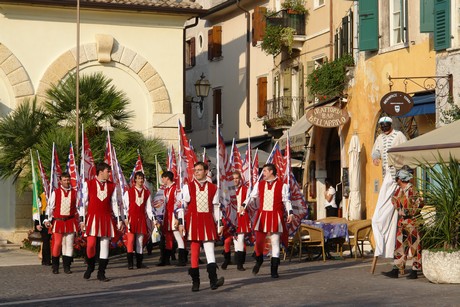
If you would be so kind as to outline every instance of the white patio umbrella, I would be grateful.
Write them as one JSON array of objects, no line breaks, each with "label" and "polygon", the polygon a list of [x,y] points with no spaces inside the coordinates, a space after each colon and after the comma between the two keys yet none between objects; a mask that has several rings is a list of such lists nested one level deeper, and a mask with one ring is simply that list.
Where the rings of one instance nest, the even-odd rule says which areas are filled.
[{"label": "white patio umbrella", "polygon": [[354,134],[351,139],[348,152],[349,154],[349,176],[350,192],[347,211],[346,215],[349,220],[361,220],[361,196],[360,191],[361,173],[359,157],[360,155],[361,147],[359,138],[357,134]]}]

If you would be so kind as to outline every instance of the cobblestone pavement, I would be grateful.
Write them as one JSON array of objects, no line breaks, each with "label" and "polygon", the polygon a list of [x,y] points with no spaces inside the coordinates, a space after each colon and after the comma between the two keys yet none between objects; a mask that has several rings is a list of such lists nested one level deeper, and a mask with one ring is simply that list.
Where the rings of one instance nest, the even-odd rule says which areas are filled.
[{"label": "cobblestone pavement", "polygon": [[[200,292],[191,293],[191,280],[187,273],[188,267],[157,267],[158,250],[151,256],[146,256],[145,263],[149,268],[128,270],[124,256],[111,258],[106,274],[111,280],[107,282],[98,282],[95,271],[89,281],[82,279],[85,266],[82,260],[76,260],[72,268],[73,274],[65,275],[62,271],[57,275],[51,274],[51,267],[41,266],[37,255],[27,251],[19,250],[10,252],[0,251],[0,306],[14,305],[55,306],[99,306],[105,304],[117,306],[176,306],[180,305],[207,306],[373,306],[460,306],[460,285],[438,285],[429,283],[423,276],[416,280],[408,280],[403,277],[395,280],[384,277],[379,273],[392,269],[389,260],[379,261],[374,275],[370,274],[371,257],[356,261],[348,256],[343,260],[313,261],[300,262],[296,259],[281,262],[279,279],[271,279],[269,261],[265,261],[257,277],[250,274],[254,260],[248,255],[245,272],[239,272],[233,264],[226,270],[219,270],[217,275],[225,277],[225,285],[214,291],[210,290],[205,265],[200,265],[201,283]],[[220,249],[216,252],[218,263],[223,261]]]}]

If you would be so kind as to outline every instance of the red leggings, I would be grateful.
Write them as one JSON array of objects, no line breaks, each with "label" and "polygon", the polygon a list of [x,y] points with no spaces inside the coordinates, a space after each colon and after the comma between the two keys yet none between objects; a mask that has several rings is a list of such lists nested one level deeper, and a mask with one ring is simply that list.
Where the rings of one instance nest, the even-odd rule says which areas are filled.
[{"label": "red leggings", "polygon": [[191,255],[191,268],[198,268],[199,266],[199,259],[201,243],[200,241],[191,241],[190,245]]},{"label": "red leggings", "polygon": [[172,250],[173,249],[174,237],[173,231],[164,231],[165,243],[165,249],[170,250]]},{"label": "red leggings", "polygon": [[53,233],[52,254],[53,257],[59,257],[61,254],[62,248],[62,244],[63,234],[59,233]]},{"label": "red leggings", "polygon": [[86,250],[87,256],[88,258],[92,258],[95,257],[96,253],[96,247],[97,237],[93,236],[87,236],[87,246]]},{"label": "red leggings", "polygon": [[233,241],[233,236],[228,236],[230,237],[225,238],[224,243],[224,252],[227,253],[231,251],[231,245]]},{"label": "red leggings", "polygon": [[263,254],[263,253],[265,246],[265,241],[267,234],[268,233],[264,232],[256,231],[256,235],[255,250],[256,256],[264,255]]}]

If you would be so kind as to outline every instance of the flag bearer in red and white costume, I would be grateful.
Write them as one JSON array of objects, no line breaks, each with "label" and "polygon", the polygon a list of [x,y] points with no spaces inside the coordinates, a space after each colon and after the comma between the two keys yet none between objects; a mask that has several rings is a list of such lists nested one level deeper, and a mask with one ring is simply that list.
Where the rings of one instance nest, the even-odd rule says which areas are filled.
[{"label": "flag bearer in red and white costume", "polygon": [[73,248],[74,240],[78,227],[78,215],[76,205],[77,191],[71,188],[70,181],[70,174],[66,172],[61,174],[59,187],[52,192],[48,202],[47,212],[48,219],[44,221],[46,227],[49,228],[51,227],[53,239],[52,254],[52,269],[54,274],[59,274],[59,260],[62,250],[62,256],[64,271],[67,274],[72,273],[70,269],[71,263],[73,259]]},{"label": "flag bearer in red and white costume", "polygon": [[176,205],[176,193],[177,187],[174,181],[174,174],[170,171],[166,171],[162,173],[161,178],[162,182],[165,187],[165,207],[164,220],[162,228],[163,234],[165,238],[165,247],[163,256],[161,262],[157,265],[162,266],[169,265],[173,247],[174,239],[176,240],[179,254],[177,266],[185,266],[187,263],[188,252],[185,248],[184,239],[178,229],[178,223],[175,215]]},{"label": "flag bearer in red and white costume", "polygon": [[238,214],[237,219],[237,239],[235,243],[235,249],[237,264],[237,269],[240,271],[245,271],[244,265],[246,256],[245,245],[244,239],[246,234],[251,232],[249,215],[245,211],[243,204],[247,197],[248,188],[243,184],[241,173],[237,171],[232,173],[234,183],[236,188],[237,210]]},{"label": "flag bearer in red and white costume", "polygon": [[87,237],[87,247],[86,251],[87,259],[87,269],[84,274],[84,279],[89,279],[95,268],[96,252],[96,244],[97,238],[100,238],[100,244],[99,265],[97,278],[101,281],[110,281],[105,275],[105,271],[108,264],[109,248],[111,238],[115,236],[117,227],[116,222],[113,218],[114,215],[121,230],[123,226],[123,222],[117,200],[116,185],[109,180],[111,172],[111,167],[106,163],[99,163],[96,167],[96,178],[89,180],[83,184],[83,206],[82,211],[86,211],[86,215],[82,212],[81,217],[85,216],[86,220],[82,224],[83,229],[85,229]]},{"label": "flag bearer in red and white costume", "polygon": [[287,184],[283,184],[283,181],[277,177],[277,171],[274,164],[265,164],[262,171],[263,175],[263,180],[256,185],[250,195],[250,199],[259,199],[260,204],[254,224],[254,230],[256,233],[256,243],[255,247],[256,259],[256,263],[252,271],[254,275],[257,274],[263,262],[263,252],[267,233],[271,232],[271,278],[278,278],[278,268],[280,261],[280,238],[283,232],[287,232],[285,224],[283,210],[285,209],[287,213],[287,223],[291,223],[293,216],[293,212],[291,203],[289,199],[289,188]]},{"label": "flag bearer in red and white costume", "polygon": [[147,223],[148,219],[153,222],[155,221],[150,198],[150,191],[144,186],[145,176],[141,171],[135,173],[134,177],[135,183],[129,190],[124,193],[123,198],[124,209],[126,218],[125,218],[127,229],[127,251],[128,269],[133,269],[134,261],[134,251],[136,255],[136,268],[147,268],[143,264],[143,246],[144,236],[148,235],[149,232]]},{"label": "flag bearer in red and white costume", "polygon": [[[194,180],[183,187],[182,196],[186,206],[185,222],[184,219],[184,208],[178,208],[179,230],[182,233],[186,229],[187,240],[190,240],[191,260],[191,266],[189,273],[193,282],[192,291],[199,291],[200,280],[199,273],[199,256],[201,243],[203,246],[207,260],[207,270],[211,288],[213,291],[224,284],[224,277],[218,279],[217,274],[217,265],[215,260],[214,245],[214,241],[218,240],[218,234],[216,228],[220,221],[219,194],[218,196],[217,186],[207,181],[208,166],[202,162],[197,162],[194,166]],[[222,226],[219,226],[219,234],[222,234]]]}]

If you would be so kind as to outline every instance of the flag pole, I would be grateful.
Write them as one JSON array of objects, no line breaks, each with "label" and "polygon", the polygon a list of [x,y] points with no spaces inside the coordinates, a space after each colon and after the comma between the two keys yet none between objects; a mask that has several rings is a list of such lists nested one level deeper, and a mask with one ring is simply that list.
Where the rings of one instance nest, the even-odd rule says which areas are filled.
[{"label": "flag pole", "polygon": [[219,226],[221,222],[221,218],[220,201],[221,196],[220,183],[220,165],[219,138],[220,129],[219,128],[219,114],[216,114],[216,156],[217,180],[217,192],[219,196],[219,206],[218,223],[217,221],[218,226],[218,230],[219,230]]},{"label": "flag pole", "polygon": [[159,173],[158,166],[157,155],[154,155],[155,162],[156,176],[156,188],[158,192],[159,186]]}]

